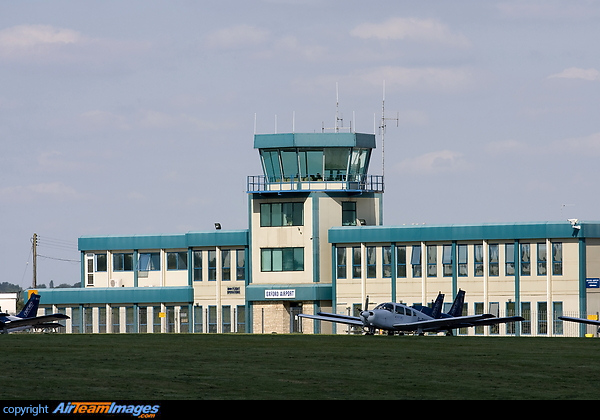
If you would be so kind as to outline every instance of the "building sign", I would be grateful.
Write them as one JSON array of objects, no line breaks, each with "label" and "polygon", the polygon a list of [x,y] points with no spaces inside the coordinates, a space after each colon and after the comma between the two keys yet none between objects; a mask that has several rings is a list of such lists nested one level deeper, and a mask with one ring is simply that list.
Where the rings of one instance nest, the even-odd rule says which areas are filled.
[{"label": "building sign", "polygon": [[600,288],[600,278],[586,278],[586,288]]},{"label": "building sign", "polygon": [[241,290],[240,287],[227,287],[227,294],[240,294]]},{"label": "building sign", "polygon": [[284,298],[293,299],[295,298],[295,289],[284,289],[280,290],[265,290],[265,299],[280,299]]}]

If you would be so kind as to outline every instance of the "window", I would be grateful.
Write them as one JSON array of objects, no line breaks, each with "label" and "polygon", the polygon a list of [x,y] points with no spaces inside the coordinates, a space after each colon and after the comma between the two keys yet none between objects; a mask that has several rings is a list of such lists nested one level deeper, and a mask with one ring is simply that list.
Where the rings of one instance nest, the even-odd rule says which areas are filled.
[{"label": "window", "polygon": [[392,259],[391,246],[386,246],[382,247],[382,277],[385,278],[391,278],[392,276]]},{"label": "window", "polygon": [[357,221],[356,208],[356,202],[342,202],[342,226],[355,226]]},{"label": "window", "polygon": [[468,276],[468,245],[464,244],[457,245],[458,259],[458,276],[463,277]]},{"label": "window", "polygon": [[222,333],[230,333],[231,331],[231,307],[228,305],[223,305],[222,308],[222,315],[221,319],[222,323]]},{"label": "window", "polygon": [[553,333],[556,334],[562,335],[563,333],[563,321],[559,319],[558,318],[558,317],[563,315],[563,302],[553,302]]},{"label": "window", "polygon": [[347,274],[346,273],[347,268],[346,253],[346,248],[344,247],[337,247],[336,250],[337,278],[340,279],[346,279]]},{"label": "window", "polygon": [[483,245],[481,244],[475,244],[474,247],[474,270],[475,276],[483,276],[484,272],[483,257]]},{"label": "window", "polygon": [[499,276],[499,244],[490,244],[488,247],[489,261],[488,266],[489,264],[489,276]]},{"label": "window", "polygon": [[298,247],[300,248],[265,248],[261,249],[261,271],[266,272],[293,271],[304,271],[304,248]]},{"label": "window", "polygon": [[246,266],[245,261],[246,257],[246,253],[244,249],[239,249],[235,251],[236,253],[236,278],[238,281],[241,280],[245,280],[246,278]]},{"label": "window", "polygon": [[537,308],[538,310],[538,325],[537,334],[547,334],[548,330],[548,323],[547,302],[538,302]]},{"label": "window", "polygon": [[396,257],[397,273],[397,277],[400,278],[404,278],[407,276],[406,267],[406,246],[397,246],[396,249]]},{"label": "window", "polygon": [[303,226],[303,211],[304,203],[300,202],[287,202],[283,203],[262,203],[260,206],[260,226],[264,227],[299,226]]},{"label": "window", "polygon": [[530,244],[522,244],[520,245],[521,249],[521,275],[528,276],[531,274],[530,259]]},{"label": "window", "polygon": [[221,256],[222,280],[225,281],[230,281],[231,279],[231,254],[230,250],[222,250],[221,252]]},{"label": "window", "polygon": [[412,276],[415,277],[421,277],[422,275],[421,264],[421,246],[419,245],[413,245],[412,248],[411,262],[412,268]]},{"label": "window", "polygon": [[[475,315],[479,315],[484,314],[484,303],[480,302],[476,302],[475,305]],[[479,326],[475,326],[475,334],[483,334],[484,332],[484,326],[478,325]]]},{"label": "window", "polygon": [[553,275],[563,275],[563,265],[562,246],[562,242],[552,242],[552,255]]},{"label": "window", "polygon": [[216,250],[209,250],[208,253],[208,280],[211,281],[216,281],[216,269],[217,265],[216,258]]},{"label": "window", "polygon": [[188,263],[187,262],[187,252],[167,252],[167,270],[187,270]]},{"label": "window", "polygon": [[346,173],[350,152],[350,148],[324,148],[324,163],[325,181],[342,181],[346,179]]},{"label": "window", "polygon": [[323,168],[323,150],[302,150],[298,152],[298,156],[300,167],[301,179],[304,181],[315,181],[322,180]]},{"label": "window", "polygon": [[443,276],[448,277],[448,276],[452,276],[453,272],[452,263],[453,265],[452,254],[452,245],[443,245],[442,256],[443,272]]},{"label": "window", "polygon": [[246,315],[245,306],[243,305],[239,305],[236,307],[237,315],[237,324],[236,322],[237,327],[236,332],[240,333],[244,333],[245,331],[246,319],[245,313]]},{"label": "window", "polygon": [[[510,301],[506,303],[506,316],[513,316],[517,315],[516,310],[516,303]],[[515,334],[516,332],[516,324],[515,322],[511,322],[506,324],[506,333],[509,334]]]},{"label": "window", "polygon": [[376,248],[373,246],[368,246],[367,248],[366,246],[367,268],[367,277],[370,278],[375,278],[376,276]]},{"label": "window", "polygon": [[194,251],[193,254],[193,280],[196,281],[202,281],[202,251]]},{"label": "window", "polygon": [[524,319],[524,320],[520,322],[521,328],[521,333],[524,334],[531,334],[531,303],[529,302],[522,302],[521,305],[521,315]]},{"label": "window", "polygon": [[113,265],[114,271],[133,271],[133,253],[121,253],[117,254],[113,254]]},{"label": "window", "polygon": [[355,278],[361,278],[361,248],[359,247],[353,247],[352,250],[352,273],[353,273],[352,277]]},{"label": "window", "polygon": [[437,245],[427,245],[427,277],[437,277]]},{"label": "window", "polygon": [[160,253],[140,253],[138,261],[138,271],[160,271]]},{"label": "window", "polygon": [[547,273],[547,256],[546,243],[537,243],[537,276],[545,276]]},{"label": "window", "polygon": [[515,251],[515,247],[514,243],[506,243],[505,246],[505,276],[515,276],[515,257],[514,253]]},{"label": "window", "polygon": [[95,260],[96,272],[106,272],[107,270],[107,254],[95,254]]}]

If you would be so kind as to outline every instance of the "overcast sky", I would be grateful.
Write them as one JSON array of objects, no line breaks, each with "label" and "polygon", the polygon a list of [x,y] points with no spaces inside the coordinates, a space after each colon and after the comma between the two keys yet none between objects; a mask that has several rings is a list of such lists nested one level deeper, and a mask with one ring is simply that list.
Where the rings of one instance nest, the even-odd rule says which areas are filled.
[{"label": "overcast sky", "polygon": [[76,238],[86,235],[122,235],[211,231],[216,221],[226,229],[247,229],[246,176],[261,174],[258,152],[252,148],[256,120],[256,133],[320,131],[334,126],[337,109],[345,127],[377,135],[377,150],[372,159],[370,174],[382,174],[381,137],[373,122],[380,123],[385,82],[385,116],[400,121],[386,120],[384,224],[449,224],[600,219],[598,186],[600,149],[600,0],[431,0],[427,1],[283,0],[192,1],[188,0],[0,1],[0,280],[27,286],[31,285],[31,235],[39,234],[38,283],[74,283],[81,278]]}]

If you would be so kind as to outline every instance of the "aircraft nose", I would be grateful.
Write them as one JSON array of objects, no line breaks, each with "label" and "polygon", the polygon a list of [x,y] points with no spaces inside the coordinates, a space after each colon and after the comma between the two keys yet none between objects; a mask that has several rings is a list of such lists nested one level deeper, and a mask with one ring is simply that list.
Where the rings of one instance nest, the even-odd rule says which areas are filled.
[{"label": "aircraft nose", "polygon": [[375,314],[371,311],[362,311],[361,314],[361,318],[362,318],[364,322],[369,322],[369,319]]}]

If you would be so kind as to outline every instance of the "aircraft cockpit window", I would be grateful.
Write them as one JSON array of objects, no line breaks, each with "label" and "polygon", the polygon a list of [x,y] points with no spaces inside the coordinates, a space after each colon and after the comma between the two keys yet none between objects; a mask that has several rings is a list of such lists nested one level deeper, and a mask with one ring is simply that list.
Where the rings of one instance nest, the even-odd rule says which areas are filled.
[{"label": "aircraft cockpit window", "polygon": [[394,305],[390,303],[383,303],[381,304],[376,306],[375,309],[379,309],[386,310],[392,312],[394,311]]},{"label": "aircraft cockpit window", "polygon": [[396,306],[395,311],[396,314],[403,315],[405,314],[404,308],[405,307],[397,305],[399,306]]},{"label": "aircraft cockpit window", "polygon": [[411,310],[407,308],[406,309],[406,315],[409,316],[413,316],[413,314]]}]

